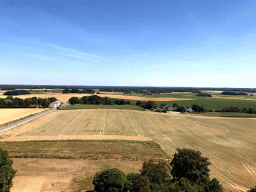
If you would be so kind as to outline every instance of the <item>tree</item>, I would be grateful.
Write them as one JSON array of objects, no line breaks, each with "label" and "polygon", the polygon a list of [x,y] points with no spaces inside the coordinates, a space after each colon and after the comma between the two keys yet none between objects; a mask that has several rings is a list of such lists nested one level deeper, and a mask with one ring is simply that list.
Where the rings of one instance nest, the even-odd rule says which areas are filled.
[{"label": "tree", "polygon": [[12,168],[13,161],[9,158],[8,153],[7,151],[0,149],[0,192],[9,192],[11,187],[12,187],[12,180],[14,177],[16,172],[17,171]]},{"label": "tree", "polygon": [[94,177],[93,183],[94,185],[94,190],[97,192],[122,192],[124,189],[126,182],[127,184],[127,179],[125,174],[123,172],[116,168],[111,168],[113,169],[108,169],[104,171],[97,173]]},{"label": "tree", "polygon": [[69,101],[71,105],[78,104],[82,101],[77,97],[71,97],[69,100]]},{"label": "tree", "polygon": [[141,105],[141,101],[137,101],[136,104],[137,105],[141,106],[139,105]]},{"label": "tree", "polygon": [[182,113],[186,111],[184,107],[183,106],[179,106],[177,110],[177,111]]},{"label": "tree", "polygon": [[146,176],[140,176],[134,183],[133,187],[133,191],[140,192],[151,192],[150,186],[150,182],[148,177]]},{"label": "tree", "polygon": [[157,163],[154,163],[153,160],[148,160],[150,161],[145,161],[143,164],[142,170],[140,170],[142,176],[144,175],[148,177],[151,183],[161,184],[170,179],[170,177],[167,170],[165,163],[161,161]]},{"label": "tree", "polygon": [[173,175],[173,179],[175,180],[179,180],[182,178],[184,178],[190,181],[191,183],[201,185],[207,185],[209,182],[209,175],[210,169],[207,167],[211,164],[206,157],[202,157],[201,152],[190,149],[183,148],[178,148],[177,151],[179,152],[174,154],[174,157],[171,163],[172,169],[171,174]]},{"label": "tree", "polygon": [[127,176],[128,184],[129,186],[127,187],[125,187],[131,191],[136,191],[137,187],[137,181],[140,177],[140,175],[141,174],[137,173],[131,172],[133,173],[129,173]]},{"label": "tree", "polygon": [[[215,178],[211,180],[207,187],[207,190],[205,191],[210,192],[222,192],[223,191],[223,187],[220,185],[219,181]],[[256,190],[254,191],[256,192]]]},{"label": "tree", "polygon": [[177,103],[175,103],[171,106],[174,107],[179,107]]}]

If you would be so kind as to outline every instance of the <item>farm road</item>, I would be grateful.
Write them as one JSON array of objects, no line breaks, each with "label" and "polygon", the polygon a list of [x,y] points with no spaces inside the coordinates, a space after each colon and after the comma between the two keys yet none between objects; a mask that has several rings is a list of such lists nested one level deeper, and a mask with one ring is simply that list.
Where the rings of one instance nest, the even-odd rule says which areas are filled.
[{"label": "farm road", "polygon": [[30,117],[28,117],[22,120],[6,126],[0,128],[0,132],[1,132],[12,129],[13,128],[21,125],[28,122],[33,120],[44,115],[54,111],[56,111],[52,109],[50,110],[44,111],[40,113],[34,115]]}]

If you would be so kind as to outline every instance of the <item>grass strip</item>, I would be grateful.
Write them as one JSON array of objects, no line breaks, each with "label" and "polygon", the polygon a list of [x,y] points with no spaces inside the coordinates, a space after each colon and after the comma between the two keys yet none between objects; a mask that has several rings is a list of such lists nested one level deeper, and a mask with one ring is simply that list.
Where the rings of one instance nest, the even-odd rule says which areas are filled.
[{"label": "grass strip", "polygon": [[238,113],[221,113],[220,117],[229,117],[244,118],[256,118],[256,114],[252,114]]},{"label": "grass strip", "polygon": [[108,159],[131,160],[142,160],[151,158],[156,159],[161,159],[163,158],[168,159],[168,156],[162,149],[158,144],[152,141],[138,141],[104,140],[86,140],[88,141],[80,140],[67,141],[21,141],[9,142],[0,142],[0,148],[9,152],[10,157],[15,158],[43,158],[66,159],[91,159],[95,160],[100,159]]}]

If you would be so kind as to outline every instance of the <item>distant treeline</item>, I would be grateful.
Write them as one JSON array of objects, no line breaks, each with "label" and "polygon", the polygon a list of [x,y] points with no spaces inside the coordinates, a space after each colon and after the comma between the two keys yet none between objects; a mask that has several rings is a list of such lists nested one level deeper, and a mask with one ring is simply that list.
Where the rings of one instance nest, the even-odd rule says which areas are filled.
[{"label": "distant treeline", "polygon": [[247,93],[241,92],[236,92],[228,91],[224,91],[226,92],[222,92],[221,95],[249,95]]},{"label": "distant treeline", "polygon": [[143,107],[145,109],[154,109],[158,107],[158,106],[154,101],[150,101],[146,102],[137,101],[136,104],[137,105]]},{"label": "distant treeline", "polygon": [[124,86],[71,86],[65,85],[67,86],[53,85],[0,85],[0,88],[3,90],[25,89],[77,89],[99,89],[100,91],[113,92],[122,92],[149,93],[160,93],[181,92],[190,92],[199,93],[200,90],[204,90],[223,91],[246,92],[256,92],[256,88],[223,88],[195,87],[144,87]]},{"label": "distant treeline", "polygon": [[76,89],[78,88],[70,89],[66,88],[61,92],[66,93],[94,93],[95,91],[91,89]]},{"label": "distant treeline", "polygon": [[26,90],[15,90],[11,91],[8,91],[3,94],[4,95],[21,95],[30,94],[30,91]]},{"label": "distant treeline", "polygon": [[36,106],[45,107],[49,107],[49,105],[53,102],[57,100],[55,97],[47,98],[48,99],[39,98],[35,97],[29,98],[24,99],[24,100],[20,98],[14,98],[11,96],[9,96],[5,98],[0,98],[0,108],[21,108],[38,107]]},{"label": "distant treeline", "polygon": [[69,101],[71,105],[78,104],[84,104],[101,105],[130,105],[130,101],[126,101],[122,99],[114,99],[106,97],[100,97],[96,95],[91,95],[93,96],[85,96],[81,98],[75,97],[71,97],[69,100]]},{"label": "distant treeline", "polygon": [[256,110],[252,108],[247,108],[249,109],[245,108],[240,109],[236,107],[228,107],[230,108],[225,108],[221,110],[215,111],[218,112],[228,112],[243,113],[256,114]]},{"label": "distant treeline", "polygon": [[199,92],[201,93],[199,93],[195,96],[208,97],[212,97],[212,95],[205,93]]}]

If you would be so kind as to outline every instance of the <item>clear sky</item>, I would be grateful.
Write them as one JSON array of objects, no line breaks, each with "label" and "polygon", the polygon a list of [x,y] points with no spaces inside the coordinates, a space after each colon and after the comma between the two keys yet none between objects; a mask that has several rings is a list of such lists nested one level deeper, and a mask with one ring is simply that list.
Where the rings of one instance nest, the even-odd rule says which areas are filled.
[{"label": "clear sky", "polygon": [[238,87],[255,88],[256,66],[256,0],[134,0],[0,0],[0,84],[74,85],[139,86],[223,87]]}]

